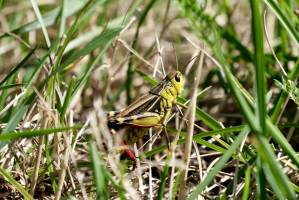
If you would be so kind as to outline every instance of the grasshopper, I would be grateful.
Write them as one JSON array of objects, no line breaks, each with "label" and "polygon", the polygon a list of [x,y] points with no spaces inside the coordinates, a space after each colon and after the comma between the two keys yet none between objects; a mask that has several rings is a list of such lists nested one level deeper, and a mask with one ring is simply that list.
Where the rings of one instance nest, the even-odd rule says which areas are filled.
[{"label": "grasshopper", "polygon": [[[127,128],[126,133],[126,138],[123,143],[125,145],[130,145],[134,143],[145,134],[147,133],[149,128],[153,127],[160,128],[164,128],[167,137],[166,128],[165,128],[168,118],[170,117],[172,108],[176,101],[176,99],[181,93],[183,89],[184,82],[184,78],[181,72],[176,71],[170,73],[159,83],[148,92],[138,98],[126,108],[120,111],[113,111],[108,113],[108,126],[115,134],[115,130],[125,127]],[[130,148],[125,147],[125,152],[131,160],[135,160],[136,158],[134,154],[128,149]]]}]

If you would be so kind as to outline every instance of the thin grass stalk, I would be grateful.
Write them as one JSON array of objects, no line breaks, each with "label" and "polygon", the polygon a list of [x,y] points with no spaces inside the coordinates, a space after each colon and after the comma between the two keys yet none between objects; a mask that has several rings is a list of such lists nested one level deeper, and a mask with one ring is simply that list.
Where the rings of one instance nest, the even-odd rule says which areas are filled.
[{"label": "thin grass stalk", "polygon": [[[71,152],[71,145],[73,133],[71,130],[69,134],[64,134],[64,151],[65,151],[62,157],[63,160],[62,161],[60,173],[58,181],[57,191],[55,196],[55,200],[59,200],[61,197],[64,181],[65,181],[66,171],[69,165],[70,156]],[[73,113],[71,110],[69,117],[69,122],[70,126],[73,126]]]},{"label": "thin grass stalk", "polygon": [[136,159],[136,165],[138,177],[139,190],[143,196],[144,192],[145,194],[145,189],[143,188],[145,188],[143,184],[142,173],[141,165],[140,164],[139,155],[137,145],[135,142],[134,147],[134,151],[137,158]]},{"label": "thin grass stalk", "polygon": [[37,183],[39,170],[40,166],[40,163],[43,150],[44,142],[44,137],[46,136],[39,136],[38,141],[38,148],[36,157],[34,158],[35,162],[33,173],[32,180],[30,188],[30,194],[33,195],[34,195],[35,188]]},{"label": "thin grass stalk", "polygon": [[[37,183],[39,170],[40,166],[41,156],[42,158],[43,148],[44,144],[45,136],[39,136],[38,141],[38,147],[37,154],[34,160],[35,160],[35,163],[32,177],[31,181],[30,192],[31,195],[34,195],[34,191]],[[48,124],[48,119],[46,111],[43,111],[42,126],[44,128],[46,128]]]},{"label": "thin grass stalk", "polygon": [[[146,6],[140,17],[133,40],[132,45],[132,49],[134,49],[136,48],[139,34],[139,31],[141,26],[144,22],[148,13],[156,2],[156,0],[151,0]],[[130,58],[128,62],[127,77],[126,84],[127,100],[127,104],[130,104],[132,99],[131,93],[132,91],[132,85],[133,71],[132,67],[133,63],[132,53],[130,53]]]},{"label": "thin grass stalk", "polygon": [[191,94],[192,94],[190,105],[190,114],[188,115],[187,134],[184,152],[183,161],[185,163],[185,167],[181,173],[180,176],[180,188],[178,198],[182,199],[186,197],[186,188],[185,190],[187,177],[189,163],[190,161],[190,156],[191,152],[193,135],[195,118],[196,108],[197,96],[198,88],[197,90],[200,80],[201,72],[203,64],[204,56],[204,55],[201,51],[200,54],[200,60],[198,65],[197,66],[194,79],[193,86]]}]

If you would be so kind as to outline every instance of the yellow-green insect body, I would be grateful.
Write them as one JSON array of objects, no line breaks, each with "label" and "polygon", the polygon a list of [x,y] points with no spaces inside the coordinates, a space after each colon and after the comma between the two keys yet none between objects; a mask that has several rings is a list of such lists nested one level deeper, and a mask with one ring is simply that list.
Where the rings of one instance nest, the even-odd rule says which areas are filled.
[{"label": "yellow-green insect body", "polygon": [[142,137],[149,127],[158,127],[165,126],[168,118],[169,118],[173,104],[181,93],[183,89],[184,82],[184,78],[181,72],[177,71],[168,74],[158,85],[153,88],[147,93],[138,98],[125,109],[118,112],[110,112],[108,116],[108,126],[114,128],[118,129],[124,127],[129,127],[128,129],[132,133],[128,133],[127,142],[129,144],[137,141],[138,136]]}]

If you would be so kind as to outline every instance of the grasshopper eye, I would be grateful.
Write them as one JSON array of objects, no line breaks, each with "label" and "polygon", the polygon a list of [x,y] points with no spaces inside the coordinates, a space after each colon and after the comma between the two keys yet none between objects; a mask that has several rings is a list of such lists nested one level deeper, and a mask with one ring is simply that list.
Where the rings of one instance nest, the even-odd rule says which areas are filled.
[{"label": "grasshopper eye", "polygon": [[176,73],[175,78],[176,81],[179,82],[180,82],[180,77],[179,73]]}]

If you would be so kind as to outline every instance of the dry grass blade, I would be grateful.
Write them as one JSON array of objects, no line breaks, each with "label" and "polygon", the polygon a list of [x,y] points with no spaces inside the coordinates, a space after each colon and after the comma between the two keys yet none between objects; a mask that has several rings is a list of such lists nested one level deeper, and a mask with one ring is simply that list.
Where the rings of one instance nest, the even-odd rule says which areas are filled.
[{"label": "dry grass blade", "polygon": [[188,169],[189,164],[192,145],[193,132],[194,128],[195,116],[198,88],[197,90],[200,81],[200,77],[204,59],[204,55],[201,51],[200,54],[200,58],[199,63],[196,68],[192,91],[191,101],[189,105],[190,112],[188,116],[187,130],[187,134],[185,147],[183,159],[185,166],[184,170],[181,172],[180,179],[180,188],[178,198],[182,199],[186,198],[186,184]]}]

